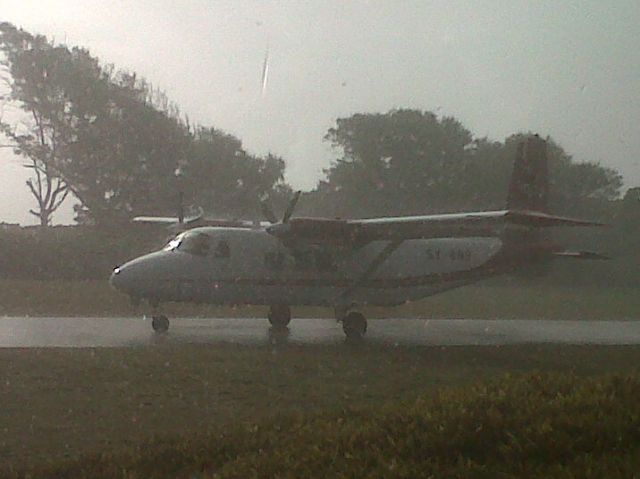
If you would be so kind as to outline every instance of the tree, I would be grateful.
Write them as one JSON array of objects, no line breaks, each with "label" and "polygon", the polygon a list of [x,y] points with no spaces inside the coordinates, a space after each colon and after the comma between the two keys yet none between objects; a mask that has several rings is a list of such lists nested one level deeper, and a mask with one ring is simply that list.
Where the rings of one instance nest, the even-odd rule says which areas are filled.
[{"label": "tree", "polygon": [[338,119],[335,127],[330,129],[324,138],[335,147],[342,150],[343,154],[326,172],[326,179],[318,189],[326,195],[332,196],[344,206],[337,209],[340,214],[370,215],[377,214],[408,214],[440,211],[452,208],[451,201],[462,201],[464,190],[460,183],[468,158],[467,150],[472,146],[472,134],[452,117],[439,118],[433,113],[414,110],[393,110],[385,114],[358,114],[348,118]]},{"label": "tree", "polygon": [[292,191],[284,182],[285,162],[280,158],[270,154],[263,158],[250,155],[243,149],[241,141],[235,137],[214,128],[197,127],[184,167],[186,191],[192,191],[192,202],[208,210],[214,215],[231,218],[259,218],[259,205],[262,200],[266,200],[278,207],[284,203]]},{"label": "tree", "polygon": [[[477,139],[457,120],[451,117],[437,117],[434,113],[415,110],[392,110],[384,114],[359,114],[337,120],[336,126],[329,130],[325,137],[334,147],[342,151],[342,155],[325,171],[326,179],[320,182],[315,193],[319,210],[332,212],[341,216],[360,216],[414,214],[453,211],[495,209],[504,207],[516,146],[527,134],[522,133],[510,136],[504,143],[481,138]],[[548,138],[548,151],[551,173],[551,206],[554,211],[568,213],[605,212],[609,201],[618,197],[622,182],[618,171],[592,163],[577,163],[553,139]]]},{"label": "tree", "polygon": [[[125,221],[135,214],[176,214],[179,189],[188,193],[191,202],[226,216],[255,216],[261,198],[266,197],[281,203],[290,190],[283,180],[285,161],[270,154],[263,158],[252,156],[243,150],[240,140],[213,128],[197,127],[192,129],[187,121],[182,120],[178,108],[161,92],[135,74],[115,70],[113,66],[103,65],[85,49],[53,44],[41,36],[34,36],[5,23],[0,26],[0,48],[5,52],[12,79],[12,97],[24,110],[33,114],[30,134],[12,136],[17,143],[17,151],[37,164],[37,172],[48,175],[54,186],[61,185],[81,202],[76,206],[77,220],[109,225]],[[174,173],[179,167],[183,173],[179,180]],[[34,192],[38,192],[37,183],[30,183]],[[7,124],[4,130],[9,134],[13,132]]]},{"label": "tree", "polygon": [[2,131],[17,143],[16,151],[34,164],[37,178],[29,184],[34,194],[41,194],[43,200],[49,200],[41,209],[42,216],[47,215],[69,189],[81,203],[79,209],[94,222],[108,224],[128,219],[135,211],[164,209],[172,202],[173,174],[178,161],[182,158],[190,140],[188,129],[167,102],[159,109],[153,103],[153,98],[164,98],[152,90],[144,80],[137,79],[135,74],[116,72],[113,67],[102,65],[84,49],[51,44],[43,36],[35,36],[4,22],[0,27],[0,46],[12,78],[11,98],[33,117],[26,133],[20,133],[5,123]]},{"label": "tree", "polygon": [[45,99],[60,97],[60,91],[54,88],[46,81],[48,77],[60,74],[62,64],[57,61],[55,48],[40,36],[34,37],[23,32],[6,23],[1,23],[0,28],[0,49],[4,54],[5,58],[1,63],[11,76],[6,79],[11,91],[9,98],[21,102],[22,107],[28,114],[31,121],[22,129],[0,119],[0,132],[11,141],[15,152],[26,159],[25,167],[32,170],[32,176],[26,183],[37,202],[38,208],[29,212],[38,217],[42,226],[50,225],[52,215],[64,201],[69,192],[67,184],[54,172],[53,163],[57,153],[59,133],[54,125],[47,119],[60,113],[60,102],[50,102]]}]

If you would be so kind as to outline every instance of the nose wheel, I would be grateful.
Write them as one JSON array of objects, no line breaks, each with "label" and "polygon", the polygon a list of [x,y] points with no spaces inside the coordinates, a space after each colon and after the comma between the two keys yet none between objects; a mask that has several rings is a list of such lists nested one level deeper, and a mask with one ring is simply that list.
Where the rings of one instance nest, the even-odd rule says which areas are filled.
[{"label": "nose wheel", "polygon": [[168,319],[165,315],[158,315],[152,317],[152,326],[153,330],[157,333],[165,333],[168,331],[170,323]]}]

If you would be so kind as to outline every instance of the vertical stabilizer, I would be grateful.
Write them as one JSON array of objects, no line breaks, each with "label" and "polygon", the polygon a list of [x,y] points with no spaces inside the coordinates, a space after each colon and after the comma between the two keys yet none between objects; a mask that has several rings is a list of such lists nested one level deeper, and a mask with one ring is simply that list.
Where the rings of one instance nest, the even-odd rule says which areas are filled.
[{"label": "vertical stabilizer", "polygon": [[548,199],[549,181],[546,148],[546,142],[537,135],[532,135],[519,143],[514,164],[507,200],[507,208],[511,210],[523,210],[548,213]]}]

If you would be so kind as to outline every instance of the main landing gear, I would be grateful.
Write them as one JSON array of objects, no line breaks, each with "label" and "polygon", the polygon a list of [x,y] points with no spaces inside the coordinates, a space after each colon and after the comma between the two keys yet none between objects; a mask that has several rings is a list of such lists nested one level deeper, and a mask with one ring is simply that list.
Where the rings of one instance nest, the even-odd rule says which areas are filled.
[{"label": "main landing gear", "polygon": [[269,311],[268,316],[268,320],[271,325],[274,329],[282,330],[286,329],[291,319],[291,313],[289,305],[280,304],[275,305],[271,305]]},{"label": "main landing gear", "polygon": [[338,321],[342,322],[343,330],[348,340],[359,340],[363,338],[367,330],[367,321],[365,317],[362,313],[355,311],[346,312],[348,311],[336,309],[336,316]]},{"label": "main landing gear", "polygon": [[154,315],[152,318],[152,326],[153,330],[157,333],[165,333],[168,331],[170,323],[168,319],[165,315]]}]

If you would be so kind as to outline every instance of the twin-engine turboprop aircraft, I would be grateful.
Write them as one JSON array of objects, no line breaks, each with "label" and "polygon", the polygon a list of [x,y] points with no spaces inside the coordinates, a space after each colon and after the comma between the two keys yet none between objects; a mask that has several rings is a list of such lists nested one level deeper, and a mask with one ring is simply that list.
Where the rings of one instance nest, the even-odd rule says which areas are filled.
[{"label": "twin-engine turboprop aircraft", "polygon": [[[268,320],[274,328],[285,328],[291,320],[291,305],[320,305],[333,307],[347,337],[354,338],[362,337],[368,328],[366,320],[357,308],[366,305],[392,306],[415,300],[492,276],[518,270],[525,270],[538,263],[558,257],[593,259],[604,258],[596,253],[567,251],[544,236],[544,228],[558,226],[597,226],[601,224],[547,214],[548,178],[546,143],[537,136],[532,136],[519,145],[508,194],[507,210],[451,214],[360,219],[291,218],[299,193],[295,196],[281,221],[277,222],[270,211],[266,212],[273,224],[195,227],[177,235],[161,250],[135,259],[115,269],[110,280],[111,284],[137,301],[143,299],[149,302],[155,311],[162,302],[195,302],[225,305],[253,304],[270,306]],[[165,333],[170,325],[165,315],[154,312],[152,324],[154,331]],[[140,217],[137,221],[175,223],[175,218]],[[184,219],[185,224],[197,224],[199,217]]]}]

